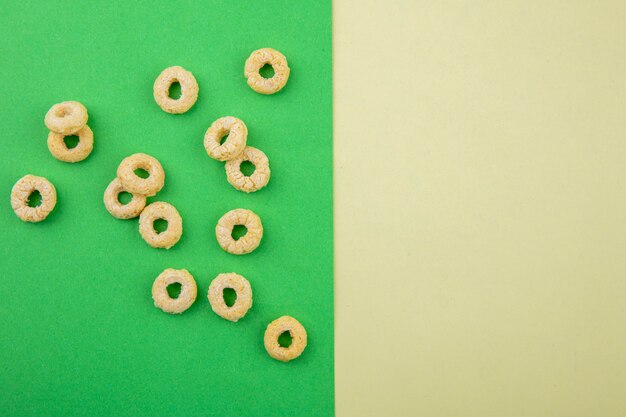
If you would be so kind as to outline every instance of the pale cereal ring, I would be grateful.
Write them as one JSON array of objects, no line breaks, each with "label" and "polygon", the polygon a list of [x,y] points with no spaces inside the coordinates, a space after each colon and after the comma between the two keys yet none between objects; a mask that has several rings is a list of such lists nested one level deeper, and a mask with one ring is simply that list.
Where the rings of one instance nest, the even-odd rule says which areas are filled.
[{"label": "pale cereal ring", "polygon": [[[134,194],[140,194],[146,196],[153,196],[163,187],[165,178],[164,170],[158,160],[146,154],[141,153],[137,153],[123,159],[117,170],[117,175],[125,189]],[[138,169],[142,169],[148,172],[149,177],[144,179],[138,176],[134,171]]]},{"label": "pale cereal ring", "polygon": [[143,210],[146,204],[146,196],[131,193],[132,197],[131,201],[126,204],[122,204],[117,197],[123,192],[128,192],[122,185],[119,178],[115,178],[107,187],[104,194],[104,203],[107,210],[113,217],[120,219],[128,219],[137,217]]},{"label": "pale cereal ring", "polygon": [[71,149],[66,146],[64,139],[67,135],[62,134],[51,131],[49,132],[47,144],[52,155],[57,159],[64,162],[78,162],[87,158],[93,150],[93,145],[94,141],[93,136],[93,132],[86,124],[82,129],[75,133],[79,139],[77,146]]},{"label": "pale cereal ring", "polygon": [[[57,200],[56,190],[54,186],[45,178],[32,175],[26,175],[17,181],[12,189],[11,196],[11,205],[15,213],[21,220],[29,222],[39,222],[45,219],[54,208]],[[28,204],[30,196],[34,191],[38,191],[41,196],[41,204],[36,207],[30,207]]]},{"label": "pale cereal ring", "polygon": [[[166,112],[174,114],[178,114],[185,113],[194,105],[197,100],[199,88],[196,80],[192,73],[179,66],[173,66],[163,70],[154,82],[153,92],[154,98],[159,107]],[[181,95],[178,99],[174,99],[169,96],[169,92],[171,85],[176,82],[180,83]]]},{"label": "pale cereal ring", "polygon": [[[210,284],[208,292],[208,298],[212,309],[217,315],[236,323],[239,319],[243,318],[252,305],[252,290],[249,281],[239,274],[233,273],[221,273]],[[235,304],[229,307],[225,302],[223,292],[226,288],[234,289],[236,296]]]},{"label": "pale cereal ring", "polygon": [[[156,279],[152,287],[152,296],[155,306],[168,313],[175,314],[180,314],[189,308],[195,301],[197,294],[197,285],[192,275],[185,269],[178,270],[169,268],[163,271]],[[178,282],[181,286],[181,290],[177,298],[171,298],[167,290],[168,286]]]},{"label": "pale cereal ring", "polygon": [[[247,127],[243,121],[237,118],[230,116],[225,116],[214,121],[205,133],[204,144],[207,154],[212,158],[221,161],[227,161],[237,157],[245,149],[248,131]],[[228,137],[224,143],[220,144],[221,139],[228,134]]]},{"label": "pale cereal ring", "polygon": [[[280,361],[287,362],[296,358],[301,355],[307,345],[307,333],[303,326],[295,319],[289,316],[282,316],[269,324],[264,335],[264,343],[266,350],[271,357]],[[289,347],[281,347],[278,341],[279,336],[287,330],[290,334],[292,341]]]},{"label": "pale cereal ring", "polygon": [[[182,218],[174,206],[164,202],[154,202],[145,207],[140,215],[139,224],[139,230],[142,237],[150,246],[157,248],[163,248],[168,249],[175,245],[181,237],[183,231],[182,224]],[[168,225],[166,230],[160,233],[155,230],[154,222],[159,219],[167,220]]]},{"label": "pale cereal ring", "polygon": [[53,105],[46,114],[44,121],[49,130],[64,135],[72,135],[79,131],[86,125],[88,118],[87,110],[81,103],[74,101],[68,101]]},{"label": "pale cereal ring", "polygon": [[[284,55],[274,49],[268,48],[263,48],[253,52],[245,63],[244,72],[248,85],[255,91],[262,94],[273,94],[279,91],[284,87],[288,80],[290,72],[287,61]],[[274,71],[274,76],[271,78],[264,78],[259,71],[265,64],[271,65]]]},{"label": "pale cereal ring", "polygon": [[[248,193],[256,191],[266,186],[270,178],[270,172],[269,161],[266,155],[260,150],[254,147],[246,146],[244,150],[239,157],[226,162],[225,167],[228,182],[235,188]],[[249,176],[245,176],[240,169],[242,161],[250,161],[255,167],[255,171]]]},{"label": "pale cereal ring", "polygon": [[[260,219],[255,213],[250,210],[242,209],[235,209],[228,212],[221,217],[216,227],[216,237],[219,244],[223,250],[232,254],[239,255],[250,253],[258,247],[263,236],[263,227]],[[243,236],[236,240],[232,236],[233,228],[237,225],[244,225],[247,229],[247,233]]]}]

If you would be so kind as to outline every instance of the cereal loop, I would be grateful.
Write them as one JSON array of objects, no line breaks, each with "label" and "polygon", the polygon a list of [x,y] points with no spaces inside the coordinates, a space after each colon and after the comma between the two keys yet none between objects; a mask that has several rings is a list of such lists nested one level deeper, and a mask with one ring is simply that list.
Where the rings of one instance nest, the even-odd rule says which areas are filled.
[{"label": "cereal loop", "polygon": [[87,110],[81,103],[74,101],[68,101],[53,105],[47,113],[44,120],[45,124],[50,131],[64,135],[72,135],[82,129],[86,125],[88,118]]},{"label": "cereal loop", "polygon": [[[205,134],[204,141],[204,145],[208,155],[212,158],[221,161],[227,161],[237,157],[241,154],[245,147],[248,133],[247,127],[243,121],[237,118],[231,116],[227,116],[219,119],[212,123]],[[224,143],[220,144],[221,139],[228,134],[228,137]]]},{"label": "cereal loop", "polygon": [[[270,172],[269,161],[266,155],[260,150],[253,147],[247,146],[239,157],[226,162],[225,167],[228,182],[235,188],[248,193],[256,191],[266,186],[270,178]],[[255,167],[255,171],[249,176],[244,175],[241,170],[241,165],[243,161],[250,161]]]},{"label": "cereal loop", "polygon": [[[248,85],[255,91],[262,94],[273,94],[281,90],[286,84],[288,80],[290,72],[287,61],[284,55],[274,49],[268,48],[263,48],[253,52],[246,61],[244,69],[244,74],[247,79]],[[266,64],[271,65],[274,71],[274,76],[271,78],[264,78],[259,71]]]},{"label": "cereal loop", "polygon": [[50,151],[53,156],[60,161],[73,163],[81,161],[87,158],[93,150],[93,145],[94,141],[93,136],[93,132],[86,124],[82,129],[75,133],[79,139],[77,146],[71,149],[66,146],[64,139],[67,135],[62,134],[51,131],[49,132],[47,144]]},{"label": "cereal loop", "polygon": [[[178,114],[185,113],[194,105],[197,100],[199,88],[196,80],[192,73],[179,66],[173,66],[163,70],[154,82],[153,92],[154,98],[159,107],[166,112],[173,114]],[[174,99],[169,96],[169,92],[172,85],[175,81],[179,83],[181,88],[181,95],[178,99]]]},{"label": "cereal loop", "polygon": [[146,204],[146,197],[142,195],[132,193],[132,200],[126,204],[122,204],[119,200],[119,195],[123,192],[128,192],[122,185],[119,178],[115,178],[107,187],[104,194],[104,203],[107,210],[113,217],[120,219],[130,219],[139,216]]},{"label": "cereal loop", "polygon": [[[146,196],[153,196],[163,187],[165,178],[164,170],[158,160],[148,155],[141,153],[137,153],[125,158],[120,164],[117,170],[117,175],[125,189],[134,194],[140,194]],[[149,177],[144,179],[135,174],[136,169],[142,169],[148,172]]]},{"label": "cereal loop", "polygon": [[[264,343],[266,350],[271,357],[280,361],[287,362],[296,358],[301,355],[307,345],[307,333],[303,326],[295,319],[289,316],[282,316],[269,324],[265,332],[264,339]],[[287,330],[290,334],[292,341],[289,347],[281,347],[278,341],[279,336]]]},{"label": "cereal loop", "polygon": [[[57,198],[55,187],[45,178],[32,175],[26,175],[16,182],[12,189],[11,196],[11,205],[16,215],[22,220],[28,222],[39,222],[45,219],[54,208],[56,204]],[[30,207],[28,204],[30,196],[34,191],[38,191],[41,196],[41,204],[36,207]]]},{"label": "cereal loop", "polygon": [[[182,218],[174,206],[164,202],[154,202],[145,207],[140,215],[139,224],[139,230],[142,237],[150,246],[157,248],[163,248],[168,249],[175,245],[179,240],[183,232],[182,225]],[[159,219],[166,220],[168,224],[166,230],[160,233],[155,230],[154,222]]]},{"label": "cereal loop", "polygon": [[[260,219],[254,212],[244,209],[234,209],[223,215],[216,226],[216,237],[219,244],[226,252],[237,255],[241,255],[249,253],[256,249],[259,245],[263,236],[263,227]],[[244,225],[247,229],[247,233],[243,236],[236,240],[232,236],[233,228],[237,225]]]},{"label": "cereal loop", "polygon": [[[218,315],[225,319],[236,322],[243,317],[252,306],[252,290],[249,281],[239,274],[233,273],[221,273],[210,284],[208,293],[208,297],[212,310]],[[229,307],[225,302],[223,292],[226,288],[234,289],[236,296],[235,304]]]},{"label": "cereal loop", "polygon": [[[168,313],[175,314],[180,314],[189,308],[195,301],[197,294],[197,285],[192,275],[185,269],[178,270],[169,268],[163,271],[156,279],[152,287],[152,296],[155,306]],[[178,283],[182,286],[180,292],[177,298],[171,298],[167,290],[168,285]]]}]

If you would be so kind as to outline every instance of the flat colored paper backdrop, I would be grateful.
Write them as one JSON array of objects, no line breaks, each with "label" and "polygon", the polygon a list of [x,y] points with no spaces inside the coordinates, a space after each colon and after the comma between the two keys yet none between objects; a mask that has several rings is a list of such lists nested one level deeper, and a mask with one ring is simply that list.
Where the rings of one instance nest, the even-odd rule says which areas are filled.
[{"label": "flat colored paper backdrop", "polygon": [[[4,3],[0,17],[0,72],[2,83],[0,147],[4,158],[0,166],[0,286],[0,413],[4,416],[116,415],[185,416],[327,416],[333,414],[332,112],[331,65],[331,1],[186,1],[82,2],[62,0],[53,2],[27,1]],[[149,201],[166,201],[177,207],[184,221],[182,240],[169,251],[150,248],[139,236],[137,220],[116,220],[107,213],[102,202],[104,189],[114,177],[118,163],[127,155],[144,151],[160,160],[166,172],[165,188]],[[263,150],[270,159],[272,177],[267,188],[249,195],[236,190],[227,183],[223,164],[209,158],[203,147],[203,134],[212,121],[227,114],[242,118],[249,126],[248,144]],[[43,117],[51,105],[64,100],[80,100],[89,110],[89,125],[95,134],[95,149],[88,159],[75,165],[57,161],[48,152]],[[224,253],[215,240],[214,226],[223,213],[237,207],[252,209],[261,217],[266,232],[260,247],[252,254],[240,257]],[[12,185],[28,173],[47,177],[58,189],[58,206],[46,221],[38,224],[23,223],[12,213],[9,198]],[[213,313],[205,296],[210,282],[219,273],[234,271],[246,276],[252,284],[255,304],[239,323],[228,322]],[[201,88],[197,104],[185,115],[171,115],[160,110],[152,98],[152,85],[161,69],[178,64],[194,73]],[[292,72],[285,90],[273,96],[260,96],[248,87],[243,76],[243,65],[251,50],[271,46],[287,55]],[[193,274],[198,285],[198,300],[181,316],[167,315],[153,306],[151,288],[154,278],[166,268],[185,268]],[[285,314],[295,316],[308,329],[309,345],[301,358],[287,364],[269,358],[263,346],[263,333],[268,322]]]}]

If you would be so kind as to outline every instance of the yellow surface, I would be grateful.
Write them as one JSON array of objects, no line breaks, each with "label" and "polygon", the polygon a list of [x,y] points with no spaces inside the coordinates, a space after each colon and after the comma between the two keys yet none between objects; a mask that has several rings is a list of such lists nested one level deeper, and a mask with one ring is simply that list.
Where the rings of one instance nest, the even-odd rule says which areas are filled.
[{"label": "yellow surface", "polygon": [[336,302],[336,384],[338,416],[540,416],[626,416],[626,1],[376,1],[336,0],[334,7]]}]

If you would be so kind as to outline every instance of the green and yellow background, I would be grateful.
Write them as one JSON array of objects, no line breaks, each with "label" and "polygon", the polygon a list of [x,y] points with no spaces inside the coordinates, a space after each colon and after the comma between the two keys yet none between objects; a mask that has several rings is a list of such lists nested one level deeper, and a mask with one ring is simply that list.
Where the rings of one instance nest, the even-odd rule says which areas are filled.
[{"label": "green and yellow background", "polygon": [[[6,196],[0,215],[3,228],[0,318],[0,405],[3,415],[223,415],[336,416],[626,416],[626,25],[626,5],[619,1],[374,1],[336,0],[332,6],[332,91],[331,86],[331,6],[329,2],[112,2],[97,4],[64,1],[48,5],[32,1],[8,3],[0,18],[0,56],[3,76],[1,194]],[[100,203],[101,194],[122,157],[141,150],[162,159],[168,178],[158,197],[178,206],[185,221],[184,239],[168,253],[148,248],[136,233],[136,222],[112,220]],[[233,269],[251,278],[256,298],[251,314],[235,326],[212,315],[202,298],[182,317],[169,317],[152,307],[148,292],[153,277],[166,267],[188,268],[197,278],[201,296],[214,274]],[[200,139],[209,122],[226,113],[248,120],[251,144],[268,152],[274,175],[268,188],[250,197],[232,190],[223,177],[223,166],[204,155]],[[97,145],[90,159],[73,167],[52,160],[46,148],[43,116],[51,103],[70,98],[86,102]],[[266,238],[256,253],[240,259],[221,253],[210,232],[220,213],[241,204],[257,210],[266,223]],[[28,171],[50,177],[59,188],[59,205],[45,225],[21,224],[9,209],[8,196],[13,182]],[[187,67],[198,77],[202,95],[193,110],[179,118],[165,114],[151,101],[151,83],[162,68],[176,64]],[[260,97],[247,88],[240,73],[248,52],[266,45],[285,52],[293,72],[287,88],[275,97]],[[263,324],[281,314],[294,314],[310,329],[310,346],[301,358],[285,366],[267,358],[260,343]],[[334,224],[334,378],[332,299],[333,220]],[[331,215],[331,157],[333,161],[334,221]]]}]

